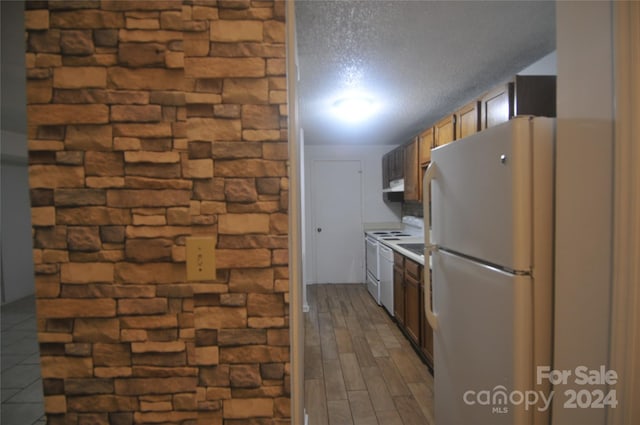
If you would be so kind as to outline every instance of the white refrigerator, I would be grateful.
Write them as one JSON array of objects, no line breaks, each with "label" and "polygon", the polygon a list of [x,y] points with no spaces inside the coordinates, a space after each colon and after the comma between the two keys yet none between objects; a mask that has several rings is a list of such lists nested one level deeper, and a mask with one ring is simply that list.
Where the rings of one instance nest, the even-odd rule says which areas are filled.
[{"label": "white refrigerator", "polygon": [[424,177],[423,199],[431,199],[431,203],[425,202],[425,256],[431,255],[432,271],[425,269],[425,289],[425,310],[427,318],[434,330],[434,390],[435,420],[438,425],[488,424],[494,425],[505,424],[520,425],[548,423],[548,411],[544,398],[549,396],[548,382],[537,382],[537,366],[551,366],[554,170],[555,120],[548,118],[519,117],[433,150],[431,163]]}]

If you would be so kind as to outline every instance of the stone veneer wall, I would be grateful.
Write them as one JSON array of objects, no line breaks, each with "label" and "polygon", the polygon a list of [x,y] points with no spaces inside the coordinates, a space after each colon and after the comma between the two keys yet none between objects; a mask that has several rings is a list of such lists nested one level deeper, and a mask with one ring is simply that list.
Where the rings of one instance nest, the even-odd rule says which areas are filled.
[{"label": "stone veneer wall", "polygon": [[[27,1],[25,16],[31,199],[39,336],[46,411],[49,424],[289,424],[289,372],[287,210],[288,204],[284,2],[239,0],[131,1]],[[185,282],[185,238],[196,234],[217,237],[217,280],[210,282]]]}]

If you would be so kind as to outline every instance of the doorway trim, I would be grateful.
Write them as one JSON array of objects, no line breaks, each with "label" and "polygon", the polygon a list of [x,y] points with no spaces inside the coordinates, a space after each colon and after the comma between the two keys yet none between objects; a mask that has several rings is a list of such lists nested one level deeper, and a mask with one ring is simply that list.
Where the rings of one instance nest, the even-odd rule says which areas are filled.
[{"label": "doorway trim", "polygon": [[288,169],[289,191],[288,225],[289,231],[288,249],[289,253],[289,321],[290,343],[290,390],[291,422],[295,424],[305,424],[304,396],[304,315],[302,310],[303,302],[302,231],[301,224],[302,198],[301,177],[302,153],[297,136],[300,126],[298,120],[297,83],[299,79],[297,47],[296,42],[295,1],[287,1],[286,6],[286,35],[285,40],[286,48],[288,111],[288,149],[289,165]]},{"label": "doorway trim", "polygon": [[614,60],[615,122],[613,256],[611,337],[610,342],[610,368],[617,371],[619,381],[612,388],[616,390],[619,403],[617,408],[608,410],[607,424],[640,423],[640,406],[632,401],[640,397],[640,266],[637,261],[640,256],[640,173],[637,168],[640,158],[640,124],[636,118],[640,108],[640,84],[636,76],[640,74],[640,2],[613,2]]}]

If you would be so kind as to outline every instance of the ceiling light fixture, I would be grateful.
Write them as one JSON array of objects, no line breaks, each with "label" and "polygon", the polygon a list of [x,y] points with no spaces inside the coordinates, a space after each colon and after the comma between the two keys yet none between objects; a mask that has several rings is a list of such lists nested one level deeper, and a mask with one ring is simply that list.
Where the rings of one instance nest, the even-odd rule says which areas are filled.
[{"label": "ceiling light fixture", "polygon": [[340,118],[345,121],[352,122],[360,122],[372,115],[376,109],[376,105],[372,98],[356,96],[357,97],[347,97],[339,99],[333,103],[333,112]]}]

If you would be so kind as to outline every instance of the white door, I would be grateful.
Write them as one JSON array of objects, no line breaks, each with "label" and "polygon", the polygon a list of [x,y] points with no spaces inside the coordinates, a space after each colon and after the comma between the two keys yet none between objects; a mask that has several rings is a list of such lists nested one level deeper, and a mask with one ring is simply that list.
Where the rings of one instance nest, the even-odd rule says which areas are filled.
[{"label": "white door", "polygon": [[312,198],[313,235],[315,242],[315,267],[317,283],[364,283],[364,242],[362,216],[362,199],[361,162],[356,160],[315,160],[313,164],[311,188]]}]

